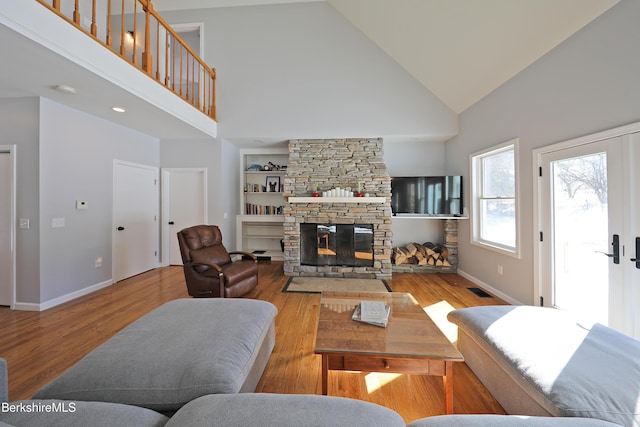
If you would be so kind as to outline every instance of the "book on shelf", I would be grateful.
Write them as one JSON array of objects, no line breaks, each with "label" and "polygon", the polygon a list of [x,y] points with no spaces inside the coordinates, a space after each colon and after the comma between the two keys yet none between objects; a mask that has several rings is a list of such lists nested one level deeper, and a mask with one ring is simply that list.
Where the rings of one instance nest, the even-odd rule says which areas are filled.
[{"label": "book on shelf", "polygon": [[386,327],[388,323],[390,311],[390,306],[381,301],[372,301],[362,300],[356,308],[352,316],[352,319],[360,322],[382,327]]},{"label": "book on shelf", "polygon": [[245,215],[282,215],[284,206],[273,206],[259,205],[247,203],[245,205]]}]

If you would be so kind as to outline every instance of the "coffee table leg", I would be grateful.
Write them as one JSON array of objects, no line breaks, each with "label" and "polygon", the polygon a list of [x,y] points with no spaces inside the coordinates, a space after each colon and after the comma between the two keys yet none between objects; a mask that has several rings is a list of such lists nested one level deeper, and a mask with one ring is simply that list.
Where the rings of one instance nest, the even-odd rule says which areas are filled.
[{"label": "coffee table leg", "polygon": [[443,381],[445,396],[445,408],[446,414],[453,414],[453,362],[447,361],[445,363],[445,374],[443,377]]},{"label": "coffee table leg", "polygon": [[322,387],[322,394],[327,396],[328,392],[328,362],[329,358],[327,354],[322,354],[322,371],[321,375]]}]

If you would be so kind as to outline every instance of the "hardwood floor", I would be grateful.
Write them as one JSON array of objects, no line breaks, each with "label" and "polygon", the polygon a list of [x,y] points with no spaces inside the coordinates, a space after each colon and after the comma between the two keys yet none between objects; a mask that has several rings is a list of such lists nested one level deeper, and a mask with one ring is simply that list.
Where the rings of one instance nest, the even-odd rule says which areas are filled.
[{"label": "hardwood floor", "polygon": [[[131,322],[166,302],[178,298],[188,298],[181,267],[167,267],[147,272],[59,306],[42,312],[23,312],[0,308],[0,357],[7,359],[9,370],[9,400],[27,399],[41,387],[59,375],[98,345],[105,341]],[[320,357],[313,353],[316,326],[320,296],[316,294],[286,293],[280,292],[288,280],[283,275],[282,262],[260,262],[258,287],[245,297],[270,301],[279,309],[276,321],[276,343],[273,353],[257,388],[257,392],[280,393],[305,393],[320,394]],[[386,406],[398,412],[408,422],[424,417],[444,413],[444,395],[441,377],[330,371],[329,377],[329,394],[360,399]],[[423,274],[395,273],[388,283],[394,291],[412,293],[450,339],[455,340],[455,327],[444,320],[449,309],[469,306],[506,304],[497,298],[481,298],[469,291],[473,283],[455,274]],[[454,366],[454,412],[459,413],[505,413],[465,364],[459,363]]]}]

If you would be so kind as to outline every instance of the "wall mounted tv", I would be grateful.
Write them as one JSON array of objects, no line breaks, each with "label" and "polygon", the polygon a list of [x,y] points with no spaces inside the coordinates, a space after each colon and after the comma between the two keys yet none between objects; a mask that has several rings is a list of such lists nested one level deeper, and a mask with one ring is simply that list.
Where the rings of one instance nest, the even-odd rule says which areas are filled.
[{"label": "wall mounted tv", "polygon": [[394,215],[434,216],[461,216],[463,212],[463,195],[462,176],[440,176],[424,177],[393,177],[391,181],[392,198],[391,203],[392,210]]}]

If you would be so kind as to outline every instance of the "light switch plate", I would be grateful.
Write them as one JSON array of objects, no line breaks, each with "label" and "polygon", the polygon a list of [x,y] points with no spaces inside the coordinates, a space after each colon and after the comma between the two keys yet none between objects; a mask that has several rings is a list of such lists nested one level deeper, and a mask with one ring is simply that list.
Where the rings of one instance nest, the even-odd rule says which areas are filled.
[{"label": "light switch plate", "polygon": [[88,209],[88,202],[86,201],[77,200],[76,203],[76,209],[80,210],[83,209]]},{"label": "light switch plate", "polygon": [[52,228],[64,228],[65,226],[65,218],[53,218],[52,221]]},{"label": "light switch plate", "polygon": [[19,221],[19,229],[30,229],[30,220],[27,218],[20,218]]}]

